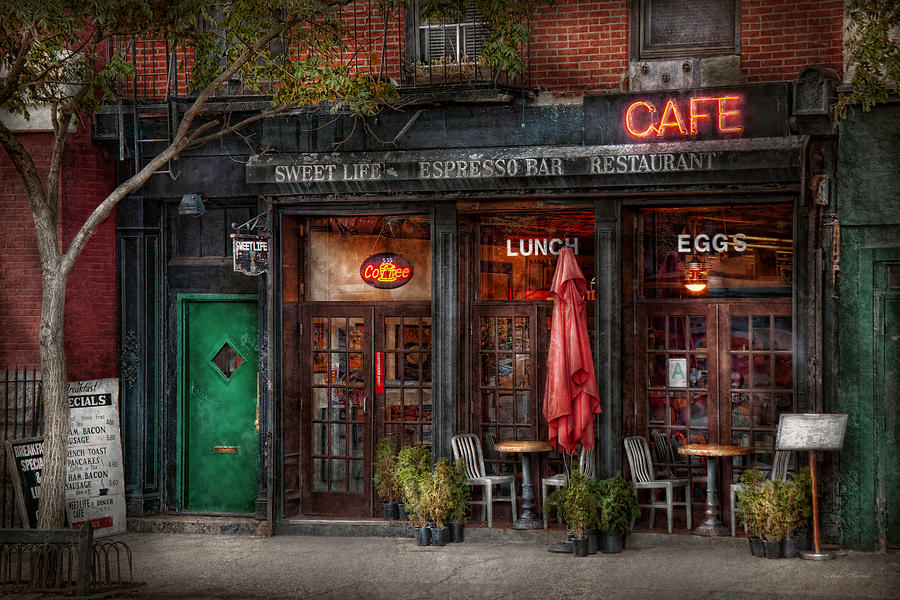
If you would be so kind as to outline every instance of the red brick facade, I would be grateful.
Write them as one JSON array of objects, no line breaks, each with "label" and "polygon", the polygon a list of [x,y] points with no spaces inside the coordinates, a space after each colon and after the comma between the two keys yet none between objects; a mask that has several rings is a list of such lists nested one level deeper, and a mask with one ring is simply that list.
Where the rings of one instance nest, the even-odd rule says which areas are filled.
[{"label": "red brick facade", "polygon": [[[38,337],[41,300],[41,275],[32,219],[18,174],[4,152],[0,154],[0,219],[6,230],[0,242],[0,367],[23,365],[38,366],[40,362]],[[80,257],[68,280],[65,329],[65,343],[70,380],[117,376],[115,221],[111,217],[101,225]],[[114,163],[105,162],[92,144],[89,129],[73,133],[66,147],[60,197],[60,226],[63,243],[67,245],[92,209],[112,190],[115,183]],[[48,170],[53,138],[50,133],[26,133],[19,136],[29,150],[42,174]]]},{"label": "red brick facade", "polygon": [[[526,85],[561,96],[579,96],[585,93],[604,93],[627,90],[630,52],[631,4],[628,0],[558,0],[551,6],[540,10],[533,20],[533,38],[527,49]],[[795,80],[802,69],[810,65],[825,66],[841,71],[842,0],[741,0],[741,84]],[[395,13],[389,16],[386,31],[383,14],[368,1],[360,1],[343,9],[342,15],[352,34],[345,56],[355,68],[404,83],[404,15]],[[140,97],[163,97],[168,76],[177,82],[177,94],[184,94],[189,87],[191,62],[180,53],[177,58],[177,73],[166,74],[165,46],[160,42],[143,41],[136,46],[139,75],[137,89]]]},{"label": "red brick facade", "polygon": [[[543,10],[533,20],[534,36],[528,48],[527,84],[560,96],[628,90],[630,3],[624,0],[559,0],[550,8]],[[816,65],[841,69],[842,0],[743,0],[741,20],[741,84],[794,80],[805,66]],[[18,177],[5,154],[0,156],[0,220],[7,228],[0,241],[0,365],[38,364],[38,323],[40,308],[40,273],[31,218]],[[114,219],[108,219],[97,231],[69,278],[65,336],[70,375],[74,379],[116,375],[116,272]],[[105,162],[91,143],[89,131],[74,133],[66,150],[66,168],[62,182],[60,227],[63,243],[68,244],[90,210],[114,187],[115,179],[114,163]],[[385,75],[400,80],[403,49],[403,17],[390,17],[386,38],[382,14],[372,12],[371,2],[362,2],[345,9],[344,17],[357,35],[348,57],[360,68],[378,73],[383,59]],[[138,43],[139,95],[145,97],[164,93],[167,67],[164,46],[154,42]],[[21,135],[42,171],[47,169],[52,139],[47,132]],[[179,54],[178,93],[184,94],[188,88],[185,66]],[[386,52],[380,53],[382,40],[386,40]]]}]

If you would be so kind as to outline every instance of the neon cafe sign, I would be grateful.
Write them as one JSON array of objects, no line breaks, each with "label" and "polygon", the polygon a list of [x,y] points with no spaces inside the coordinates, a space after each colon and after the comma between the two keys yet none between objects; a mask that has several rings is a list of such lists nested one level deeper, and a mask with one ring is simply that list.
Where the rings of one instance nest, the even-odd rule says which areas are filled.
[{"label": "neon cafe sign", "polygon": [[737,95],[725,95],[723,96],[699,97],[683,100],[669,99],[664,102],[655,103],[647,100],[638,100],[629,104],[624,114],[624,127],[631,136],[638,138],[653,138],[696,135],[701,130],[722,133],[739,133],[743,131],[743,123],[741,106],[743,98]]},{"label": "neon cafe sign", "polygon": [[361,263],[360,276],[366,284],[379,289],[392,289],[400,287],[409,282],[413,274],[413,266],[405,257],[396,253],[380,253],[371,256]]}]

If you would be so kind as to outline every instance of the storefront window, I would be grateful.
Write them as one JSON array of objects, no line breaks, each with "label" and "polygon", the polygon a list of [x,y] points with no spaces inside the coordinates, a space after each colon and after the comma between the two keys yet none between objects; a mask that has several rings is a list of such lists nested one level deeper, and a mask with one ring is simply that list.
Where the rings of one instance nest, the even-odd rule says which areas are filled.
[{"label": "storefront window", "polygon": [[486,215],[480,218],[480,264],[478,300],[547,300],[560,251],[565,245],[572,248],[588,284],[585,300],[594,300],[596,285],[594,274],[594,220],[592,211],[560,211],[523,214]]},{"label": "storefront window", "polygon": [[310,219],[309,224],[309,279],[308,301],[429,301],[431,297],[431,264],[430,219],[426,216],[360,216]]},{"label": "storefront window", "polygon": [[640,247],[642,270],[641,284],[644,298],[726,297],[730,298],[787,297],[791,295],[792,271],[792,207],[786,204],[721,206],[678,208],[660,208],[641,210],[639,214]]}]

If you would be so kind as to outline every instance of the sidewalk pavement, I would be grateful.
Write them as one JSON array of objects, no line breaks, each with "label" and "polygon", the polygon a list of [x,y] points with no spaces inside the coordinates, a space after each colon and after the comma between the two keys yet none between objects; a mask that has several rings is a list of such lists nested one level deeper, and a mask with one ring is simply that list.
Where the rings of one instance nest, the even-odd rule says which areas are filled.
[{"label": "sidewalk pavement", "polygon": [[188,599],[288,598],[347,599],[561,599],[588,598],[734,600],[768,600],[794,598],[813,600],[900,598],[900,553],[865,553],[839,550],[836,560],[816,562],[797,559],[770,560],[751,556],[746,540],[646,533],[632,535],[623,554],[598,554],[583,558],[547,552],[549,545],[566,537],[563,531],[521,532],[467,529],[467,542],[439,547],[418,547],[413,539],[394,537],[337,537],[282,535],[268,538],[243,535],[132,533],[116,537],[127,543],[133,552],[134,580],[146,583],[135,597],[149,599],[173,598]]}]

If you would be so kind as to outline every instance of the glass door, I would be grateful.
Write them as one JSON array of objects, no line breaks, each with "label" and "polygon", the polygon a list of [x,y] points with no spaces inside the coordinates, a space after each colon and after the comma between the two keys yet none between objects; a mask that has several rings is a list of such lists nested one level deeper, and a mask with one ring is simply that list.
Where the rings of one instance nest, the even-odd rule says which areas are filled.
[{"label": "glass door", "polygon": [[376,373],[377,428],[379,435],[393,439],[397,448],[420,441],[430,447],[432,443],[432,330],[431,307],[428,303],[396,305],[383,305],[377,308],[376,360],[382,360],[381,379],[380,385]]},{"label": "glass door", "polygon": [[643,304],[637,307],[638,361],[636,387],[636,432],[649,440],[658,476],[692,478],[693,501],[699,509],[705,501],[705,459],[680,455],[676,449],[683,444],[727,444],[754,447],[754,453],[745,457],[735,457],[730,464],[722,464],[720,499],[742,469],[753,466],[765,471],[772,469],[778,414],[795,411],[792,387],[792,333],[790,300],[724,302],[706,300],[696,302]]},{"label": "glass door", "polygon": [[358,516],[371,513],[372,409],[372,374],[373,368],[372,337],[373,309],[367,306],[310,305],[303,330],[309,332],[307,339],[310,367],[309,401],[305,420],[307,445],[305,455],[306,484],[305,513],[315,515]]}]

